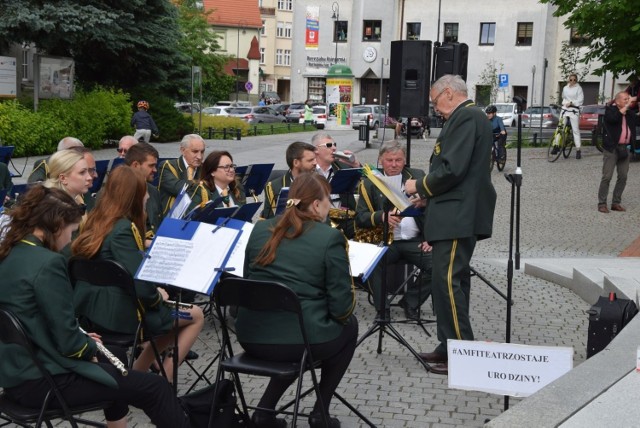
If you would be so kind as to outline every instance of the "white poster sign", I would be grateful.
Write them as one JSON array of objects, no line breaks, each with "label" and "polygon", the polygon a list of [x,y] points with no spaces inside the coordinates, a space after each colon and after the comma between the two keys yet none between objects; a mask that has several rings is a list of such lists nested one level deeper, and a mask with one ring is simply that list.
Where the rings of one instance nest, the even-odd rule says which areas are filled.
[{"label": "white poster sign", "polygon": [[448,388],[479,391],[517,397],[527,397],[569,371],[573,368],[573,347],[553,347],[498,343],[475,341],[448,340]]},{"label": "white poster sign", "polygon": [[74,72],[74,62],[72,58],[54,57],[50,57],[38,56],[40,62],[39,67],[40,72],[39,89],[39,98],[45,99],[54,98],[69,99],[73,97]]},{"label": "white poster sign", "polygon": [[16,97],[17,95],[16,58],[10,57],[0,56],[0,97]]}]

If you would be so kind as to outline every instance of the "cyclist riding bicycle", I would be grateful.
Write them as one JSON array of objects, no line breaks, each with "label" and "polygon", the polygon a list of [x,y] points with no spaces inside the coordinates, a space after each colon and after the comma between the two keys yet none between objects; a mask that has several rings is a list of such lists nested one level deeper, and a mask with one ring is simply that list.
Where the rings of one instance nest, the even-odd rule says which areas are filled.
[{"label": "cyclist riding bicycle", "polygon": [[[579,124],[580,107],[583,105],[584,99],[583,91],[577,80],[577,76],[574,72],[569,75],[569,83],[563,88],[562,95],[562,101],[563,111],[561,116],[561,120],[565,120],[565,117],[569,119],[573,134],[573,138],[576,149],[576,159],[581,159],[581,144]],[[551,154],[556,154],[560,151],[559,144],[555,142]]]},{"label": "cyclist riding bicycle", "polygon": [[504,159],[506,155],[506,149],[505,149],[507,133],[502,119],[497,114],[497,107],[494,105],[489,105],[485,110],[486,115],[491,122],[493,135],[493,143],[496,147],[499,159]]}]

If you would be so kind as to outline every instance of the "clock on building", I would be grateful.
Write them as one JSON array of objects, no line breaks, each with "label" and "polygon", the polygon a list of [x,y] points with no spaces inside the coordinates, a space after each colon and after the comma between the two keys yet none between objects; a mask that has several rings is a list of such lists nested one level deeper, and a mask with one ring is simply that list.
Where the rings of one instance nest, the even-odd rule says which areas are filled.
[{"label": "clock on building", "polygon": [[377,52],[375,48],[371,46],[364,48],[363,55],[363,57],[364,61],[369,62],[374,62],[377,57]]}]

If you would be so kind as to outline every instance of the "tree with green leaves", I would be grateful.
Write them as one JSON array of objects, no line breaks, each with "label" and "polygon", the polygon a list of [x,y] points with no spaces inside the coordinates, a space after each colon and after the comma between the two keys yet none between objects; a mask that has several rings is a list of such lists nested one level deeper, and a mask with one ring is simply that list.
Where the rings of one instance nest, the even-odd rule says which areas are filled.
[{"label": "tree with green leaves", "polygon": [[640,16],[637,0],[610,0],[606,1],[584,0],[541,0],[542,3],[548,3],[558,8],[554,14],[558,17],[567,16],[565,27],[574,29],[580,35],[588,40],[588,49],[581,62],[588,63],[597,59],[604,64],[593,72],[598,75],[602,75],[606,71],[611,72],[615,76],[631,73],[640,74]]},{"label": "tree with green leaves", "polygon": [[53,2],[38,0],[0,0],[0,43],[34,43],[42,54],[73,57],[75,61],[78,81],[88,86],[96,83],[107,86],[129,89],[144,83],[169,94],[178,88],[188,84],[189,72],[186,59],[180,48],[181,36],[178,24],[177,9],[170,0],[60,0]]},{"label": "tree with green leaves", "polygon": [[568,41],[562,41],[561,46],[558,68],[563,76],[568,76],[572,73],[576,73],[578,77],[578,81],[583,81],[585,77],[590,74],[590,64],[586,63],[582,60],[583,56],[582,51],[580,46],[571,45]]},{"label": "tree with green leaves", "polygon": [[[190,66],[198,66],[202,69],[203,98],[210,103],[228,98],[228,94],[233,91],[235,80],[224,73],[224,65],[229,57],[219,53],[220,49],[217,36],[211,29],[206,19],[214,10],[204,11],[199,0],[175,0],[174,2],[178,7],[178,20],[180,29],[183,35],[180,42],[180,49],[188,59]],[[187,100],[188,92],[184,91],[180,94]]]},{"label": "tree with green leaves", "polygon": [[483,104],[494,104],[496,101],[499,87],[498,76],[504,67],[504,64],[498,63],[494,60],[490,60],[486,65],[484,70],[480,74],[478,84],[479,84],[478,93],[475,99]]}]

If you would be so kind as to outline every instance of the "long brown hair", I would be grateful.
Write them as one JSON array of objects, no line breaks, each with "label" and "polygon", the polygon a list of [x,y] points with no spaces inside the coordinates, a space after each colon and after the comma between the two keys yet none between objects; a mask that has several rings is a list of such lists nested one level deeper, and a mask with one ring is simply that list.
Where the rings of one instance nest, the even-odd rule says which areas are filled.
[{"label": "long brown hair", "polygon": [[89,258],[94,257],[99,251],[105,238],[111,231],[118,220],[126,217],[133,222],[140,232],[142,238],[145,234],[145,221],[144,198],[147,191],[146,179],[140,170],[123,165],[113,170],[110,174],[107,182],[100,194],[95,208],[91,211],[81,233],[72,244],[72,254]]},{"label": "long brown hair", "polygon": [[[216,188],[213,176],[211,175],[220,165],[220,161],[223,156],[227,156],[233,163],[233,158],[228,151],[213,151],[207,156],[202,165],[202,180],[206,183],[210,190],[214,191]],[[237,182],[237,175],[235,180],[229,184],[230,193],[233,195],[236,200],[240,197],[240,191]]]},{"label": "long brown hair", "polygon": [[272,231],[272,235],[263,247],[254,261],[255,264],[263,266],[269,265],[274,261],[276,250],[283,239],[294,239],[300,236],[304,232],[305,226],[305,222],[312,221],[322,221],[309,208],[315,200],[322,200],[329,197],[330,193],[330,186],[325,177],[315,172],[307,172],[297,176],[290,187],[288,198],[287,208],[276,224]]},{"label": "long brown hair", "polygon": [[59,188],[47,188],[40,184],[36,184],[21,197],[18,204],[11,208],[9,214],[11,218],[9,223],[3,227],[2,234],[6,234],[0,245],[0,260],[5,259],[15,244],[37,229],[43,231],[43,243],[44,247],[53,251],[55,242],[55,234],[67,225],[80,222],[84,212],[84,207],[79,206],[69,194]]}]

